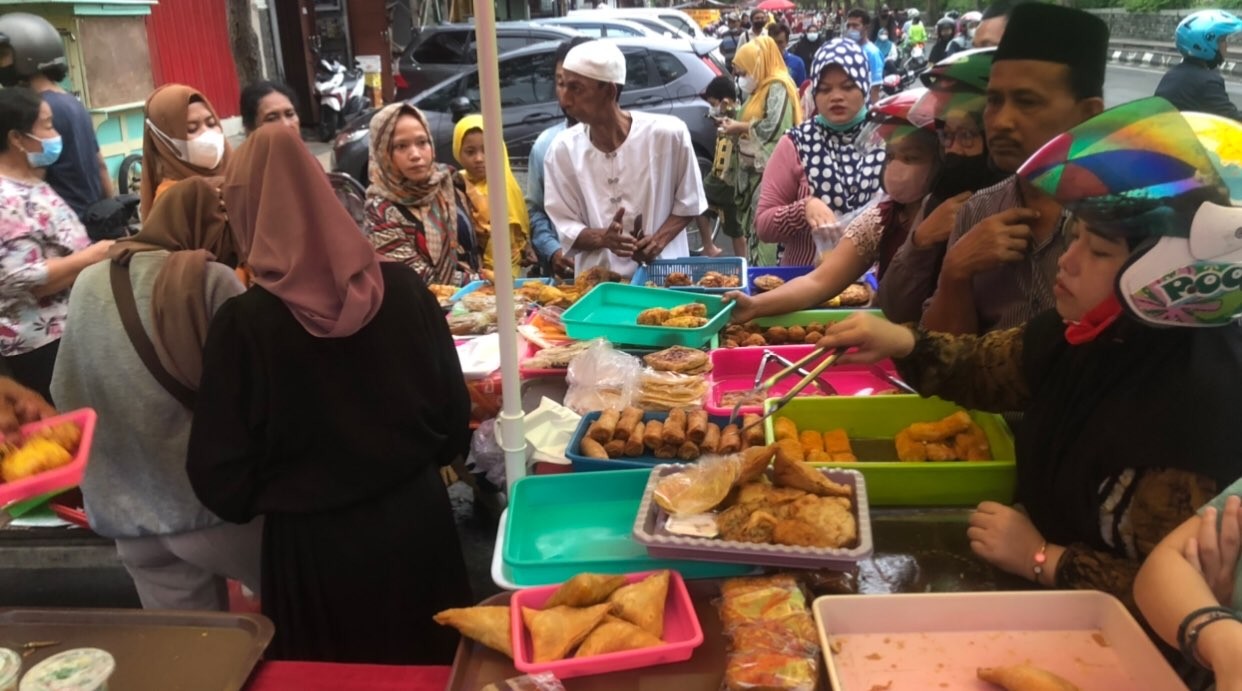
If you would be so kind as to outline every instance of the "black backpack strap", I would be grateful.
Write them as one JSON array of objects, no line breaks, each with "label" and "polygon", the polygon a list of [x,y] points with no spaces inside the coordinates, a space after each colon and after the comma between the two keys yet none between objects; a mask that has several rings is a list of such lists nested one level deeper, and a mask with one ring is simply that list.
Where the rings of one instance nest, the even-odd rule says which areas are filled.
[{"label": "black backpack strap", "polygon": [[110,275],[112,291],[123,326],[133,346],[146,368],[165,390],[189,410],[193,411],[196,397],[196,393],[172,376],[160,361],[155,347],[142,325],[138,312],[128,268],[115,263],[110,263]]}]

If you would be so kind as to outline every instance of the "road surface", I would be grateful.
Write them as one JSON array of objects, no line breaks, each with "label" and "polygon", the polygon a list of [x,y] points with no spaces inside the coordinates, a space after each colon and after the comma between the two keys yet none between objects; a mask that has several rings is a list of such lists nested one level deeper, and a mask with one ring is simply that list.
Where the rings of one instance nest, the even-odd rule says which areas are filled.
[{"label": "road surface", "polygon": [[[1110,107],[1153,95],[1164,70],[1110,63],[1107,69],[1105,85],[1105,103]],[[1242,83],[1226,77],[1226,87],[1232,101],[1236,104],[1242,105]]]}]

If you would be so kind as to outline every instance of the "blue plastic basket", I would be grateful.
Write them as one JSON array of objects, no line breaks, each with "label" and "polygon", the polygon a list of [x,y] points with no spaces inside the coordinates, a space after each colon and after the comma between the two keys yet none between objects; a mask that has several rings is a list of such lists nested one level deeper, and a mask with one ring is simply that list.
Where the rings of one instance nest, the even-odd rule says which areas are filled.
[{"label": "blue plastic basket", "polygon": [[[489,281],[477,280],[469,283],[451,296],[450,301],[455,303],[467,295],[478,290],[482,287],[489,284]],[[546,285],[553,285],[553,278],[521,278],[514,281],[515,289],[519,288],[528,283],[542,283]]]},{"label": "blue plastic basket", "polygon": [[[745,259],[737,257],[690,257],[681,259],[659,259],[638,268],[631,281],[632,285],[645,286],[649,283],[656,287],[692,292],[719,294],[735,290],[748,291],[747,268]],[[669,275],[676,272],[688,275],[692,283],[696,283],[711,270],[729,276],[738,276],[739,286],[730,288],[705,288],[697,285],[685,286],[666,286],[665,281]]]},{"label": "blue plastic basket", "polygon": [[[586,435],[590,425],[600,417],[600,411],[586,413],[581,419],[579,425],[566,448],[565,456],[569,459],[575,472],[585,472],[615,470],[634,468],[649,468],[662,463],[675,463],[684,462],[677,459],[661,459],[649,454],[636,457],[624,457],[606,460],[593,458],[582,455],[580,449],[582,440]],[[643,421],[656,420],[664,421],[669,413],[663,412],[649,412],[644,414]],[[709,416],[709,421],[723,428],[729,423],[726,416]]]},{"label": "blue plastic basket", "polygon": [[748,272],[748,287],[750,295],[757,295],[766,291],[758,290],[754,283],[755,279],[764,276],[775,276],[786,282],[810,273],[815,268],[812,266],[766,266],[762,267],[749,267]]}]

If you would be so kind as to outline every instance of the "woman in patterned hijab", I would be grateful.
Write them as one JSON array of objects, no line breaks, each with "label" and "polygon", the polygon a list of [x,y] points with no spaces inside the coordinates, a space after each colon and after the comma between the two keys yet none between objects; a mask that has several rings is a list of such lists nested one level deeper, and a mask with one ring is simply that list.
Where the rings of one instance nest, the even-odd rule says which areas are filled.
[{"label": "woman in patterned hijab", "polygon": [[427,284],[464,285],[477,269],[473,230],[467,215],[463,212],[450,167],[436,162],[433,142],[426,118],[418,109],[403,103],[386,106],[373,119],[370,126],[370,153],[369,174],[371,184],[367,191],[364,231],[377,251],[388,259],[403,262],[415,269]]},{"label": "woman in patterned hijab", "polygon": [[815,264],[816,249],[811,230],[837,224],[843,229],[852,214],[867,205],[879,190],[884,151],[864,153],[855,146],[855,141],[867,118],[866,100],[870,85],[866,57],[857,44],[848,40],[838,39],[824,45],[816,52],[810,75],[814,85],[815,117],[788,131],[773,153],[763,178],[756,227],[761,241],[781,243],[780,265],[789,266]]}]

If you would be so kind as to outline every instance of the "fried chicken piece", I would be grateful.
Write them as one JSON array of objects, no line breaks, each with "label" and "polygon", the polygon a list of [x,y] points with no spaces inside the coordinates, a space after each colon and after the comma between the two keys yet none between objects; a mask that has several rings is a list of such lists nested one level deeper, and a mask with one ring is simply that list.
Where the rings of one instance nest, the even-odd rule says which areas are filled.
[{"label": "fried chicken piece", "polygon": [[694,302],[674,307],[670,311],[670,318],[674,318],[686,316],[692,316],[704,318],[707,316],[707,308],[705,304]]},{"label": "fried chicken piece", "polygon": [[692,285],[690,276],[682,272],[672,272],[665,278],[665,287],[671,287],[688,286]]},{"label": "fried chicken piece", "polygon": [[981,680],[999,686],[1007,691],[1079,691],[1079,687],[1065,679],[1048,671],[1026,664],[1013,665],[1015,666],[977,669],[977,677]]},{"label": "fried chicken piece", "polygon": [[953,437],[970,429],[972,422],[969,414],[960,410],[937,422],[911,424],[907,429],[912,440],[927,442],[939,442]]},{"label": "fried chicken piece", "polygon": [[689,316],[676,316],[665,321],[662,326],[670,328],[699,328],[704,326],[709,322],[705,317]]},{"label": "fried chicken piece", "polygon": [[664,308],[652,308],[640,312],[637,318],[637,324],[642,325],[657,326],[661,325],[670,318],[670,311]]},{"label": "fried chicken piece", "polygon": [[778,523],[773,529],[773,541],[778,544],[827,548],[837,548],[849,546],[857,540],[857,524],[851,511],[849,501],[842,498],[830,498],[806,496],[791,504],[788,518]]},{"label": "fried chicken piece", "polygon": [[[832,497],[848,497],[853,495],[852,487],[832,481],[819,470],[778,451],[774,467],[774,481],[776,485],[798,489],[821,496]],[[801,451],[801,446],[796,447]]]},{"label": "fried chicken piece", "polygon": [[721,288],[726,287],[725,284],[726,277],[718,272],[712,271],[708,271],[698,282],[698,286],[709,288]]}]

